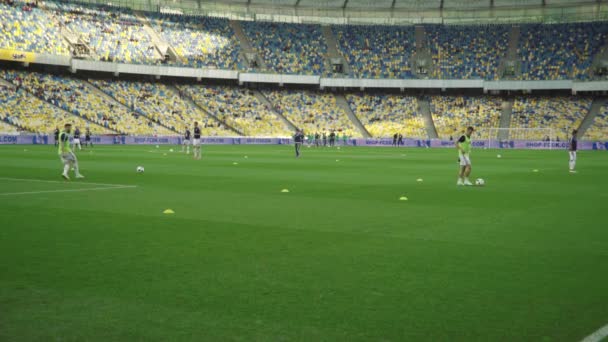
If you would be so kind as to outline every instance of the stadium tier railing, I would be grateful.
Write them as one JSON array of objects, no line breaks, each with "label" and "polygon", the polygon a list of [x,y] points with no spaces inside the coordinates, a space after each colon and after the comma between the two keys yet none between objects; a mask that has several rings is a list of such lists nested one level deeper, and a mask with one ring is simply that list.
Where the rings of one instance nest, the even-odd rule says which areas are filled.
[{"label": "stadium tier railing", "polygon": [[144,65],[84,60],[63,56],[43,55],[19,51],[4,51],[0,55],[0,60],[5,60],[27,64],[37,64],[68,67],[74,73],[80,70],[111,73],[117,76],[121,74],[150,75],[157,78],[166,77],[173,77],[193,80],[209,79],[236,80],[241,85],[245,83],[263,83],[283,85],[318,85],[320,89],[328,88],[351,88],[364,89],[368,88],[403,89],[409,88],[414,89],[426,88],[431,89],[481,89],[485,91],[498,90],[570,90],[574,92],[593,91],[608,91],[608,81],[584,81],[562,80],[532,81],[489,81],[478,79],[378,79],[352,78],[330,78],[317,75],[303,75],[268,73],[253,73],[230,70],[206,68],[192,68],[158,65]]}]

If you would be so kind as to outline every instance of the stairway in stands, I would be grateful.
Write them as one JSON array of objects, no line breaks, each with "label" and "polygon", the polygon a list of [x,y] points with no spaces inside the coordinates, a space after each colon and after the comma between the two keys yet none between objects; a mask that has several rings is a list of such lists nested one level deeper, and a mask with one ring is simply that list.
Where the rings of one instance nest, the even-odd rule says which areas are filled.
[{"label": "stairway in stands", "polygon": [[155,46],[155,53],[157,57],[161,60],[168,56],[171,61],[175,61],[182,58],[182,57],[178,55],[175,49],[167,42],[155,31],[150,23],[148,18],[141,12],[135,10],[134,14],[138,21],[142,24],[144,29],[148,34],[151,38],[152,42]]},{"label": "stairway in stands", "polygon": [[416,49],[415,53],[412,57],[412,70],[414,74],[419,78],[427,78],[434,75],[435,67],[432,60],[432,56],[427,41],[426,32],[424,26],[418,24],[415,28],[415,39]]},{"label": "stairway in stands", "polygon": [[590,109],[578,128],[578,138],[581,139],[585,134],[589,127],[591,127],[593,123],[595,118],[599,113],[602,107],[608,103],[608,99],[604,97],[600,98],[594,98]]},{"label": "stairway in stands", "polygon": [[181,98],[189,103],[194,107],[197,108],[220,124],[228,130],[232,131],[242,136],[246,134],[238,128],[233,126],[222,120],[219,117],[197,102],[189,95],[187,91],[183,91],[174,85],[167,85],[167,88],[175,94],[180,94]]},{"label": "stairway in stands", "polygon": [[337,105],[343,109],[346,113],[353,124],[361,134],[365,138],[371,138],[371,135],[364,126],[355,114],[344,96],[340,94],[334,94]]},{"label": "stairway in stands", "polygon": [[330,25],[321,25],[322,33],[325,40],[328,48],[327,53],[325,57],[325,62],[326,70],[332,70],[332,65],[337,64],[341,64],[343,69],[343,74],[350,75],[351,70],[349,65],[346,60],[341,53],[338,48],[338,43],[336,38],[332,30]]},{"label": "stairway in stands", "polygon": [[[122,107],[126,109],[128,113],[135,112],[126,105],[119,101],[111,95],[86,80],[79,80],[82,84],[88,88],[94,93],[105,99],[115,106]],[[146,119],[156,126],[161,126],[171,131],[178,133],[176,130],[166,125],[158,123],[154,121],[143,112],[139,112],[136,114]]]},{"label": "stairway in stands", "polygon": [[297,127],[289,120],[275,109],[275,107],[261,91],[257,90],[252,90],[252,91],[254,95],[265,107],[279,118],[291,131],[295,131]]},{"label": "stairway in stands", "polygon": [[[509,78],[514,77],[516,78],[520,76],[522,72],[522,63],[519,57],[518,52],[519,43],[521,34],[521,30],[519,25],[513,25],[510,30],[509,37],[508,45],[506,54],[499,63],[498,70],[498,75],[502,78]],[[505,75],[508,69],[513,69],[513,75]]]},{"label": "stairway in stands", "polygon": [[258,52],[254,49],[251,43],[240,22],[235,20],[230,20],[229,24],[233,30],[236,36],[239,41],[241,49],[240,58],[244,65],[250,65],[250,61],[254,60],[258,63],[258,68],[262,70],[268,70],[265,62]]},{"label": "stairway in stands", "polygon": [[438,134],[433,120],[431,111],[430,107],[430,103],[427,97],[421,95],[418,99],[418,107],[419,111],[423,118],[425,124],[425,128],[427,132],[428,139],[438,139]]},{"label": "stairway in stands", "polygon": [[511,122],[512,113],[512,109],[514,104],[514,99],[507,99],[502,101],[502,105],[501,114],[499,122],[499,127],[503,130],[499,130],[497,137],[489,137],[492,138],[497,138],[501,141],[509,139],[509,131],[506,129],[510,128]]}]

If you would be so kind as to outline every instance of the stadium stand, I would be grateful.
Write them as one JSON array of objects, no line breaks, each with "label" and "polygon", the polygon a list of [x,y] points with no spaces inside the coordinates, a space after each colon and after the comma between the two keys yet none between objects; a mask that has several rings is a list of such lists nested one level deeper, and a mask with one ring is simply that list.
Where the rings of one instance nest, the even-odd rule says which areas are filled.
[{"label": "stadium stand", "polygon": [[248,90],[242,88],[223,86],[180,86],[179,89],[187,94],[197,103],[222,120],[239,129],[247,135],[254,136],[291,136],[292,134],[286,126]]},{"label": "stadium stand", "polygon": [[[156,122],[171,128],[177,132],[183,132],[186,126],[190,127],[194,121],[200,122],[203,134],[211,136],[222,135],[231,135],[205,114],[181,98],[181,96],[172,91],[165,85],[160,83],[142,82],[134,82],[115,80],[90,80],[90,82],[102,90],[133,111],[149,118]],[[174,135],[176,133],[172,132],[168,134]]]},{"label": "stadium stand", "polygon": [[[29,94],[22,88],[16,89],[5,87],[0,87],[0,106],[2,109],[0,116],[1,120],[37,133],[49,133],[56,127],[61,127],[66,123],[71,123],[76,127],[83,129],[89,127],[94,134],[102,134],[109,133],[111,131],[100,126],[92,124],[80,117],[68,113],[36,97]],[[0,131],[4,131],[5,126],[15,128],[4,124],[4,126],[0,127]]]},{"label": "stadium stand", "polygon": [[0,48],[28,52],[58,55],[69,55],[69,46],[62,38],[59,25],[43,10],[36,7],[35,3],[33,4],[0,2]]},{"label": "stadium stand", "polygon": [[[20,132],[18,128],[7,123],[2,121],[0,121],[0,133],[6,133],[11,134]],[[5,118],[0,117],[0,120],[2,120]],[[2,91],[1,88],[0,91]]]},{"label": "stadium stand", "polygon": [[430,100],[432,117],[439,137],[443,139],[456,139],[462,134],[464,129],[468,126],[473,126],[477,129],[476,139],[487,139],[489,135],[489,128],[497,128],[501,113],[501,105],[502,101],[499,97],[481,96],[431,96]]},{"label": "stadium stand", "polygon": [[499,62],[506,52],[509,36],[509,27],[504,25],[475,25],[471,26],[451,25],[425,25],[429,48],[431,49],[432,59],[435,66],[432,77],[446,79],[482,79],[493,80],[498,78],[497,74]]},{"label": "stadium stand", "polygon": [[415,50],[414,27],[410,26],[399,27],[393,26],[357,26],[344,25],[331,27],[337,38],[339,48],[350,66],[352,71],[352,76],[363,78],[412,78],[413,76],[410,59]]},{"label": "stadium stand", "polygon": [[582,140],[604,140],[608,139],[608,106],[604,105],[594,119],[593,124],[589,127],[584,136]]},{"label": "stadium stand", "polygon": [[285,90],[280,91],[272,90],[262,92],[275,107],[278,111],[298,127],[303,129],[306,133],[335,131],[350,136],[359,136],[359,134],[343,109],[337,106],[335,97],[330,93],[317,92],[311,91]]},{"label": "stadium stand", "polygon": [[239,57],[240,49],[238,41],[229,25],[228,20],[208,17],[179,15],[180,14],[148,14],[153,27],[160,33],[164,40],[170,44],[183,59],[176,64],[194,67],[206,67],[237,70],[239,66]]},{"label": "stadium stand", "polygon": [[[554,137],[548,137],[554,139],[567,140],[573,128],[578,128],[582,120],[589,110],[592,102],[592,98],[570,96],[548,97],[526,97],[520,96],[515,99],[511,120],[511,128],[548,128],[553,129]],[[546,133],[535,131],[514,131],[511,136],[512,139],[538,139],[543,140],[547,138]]]},{"label": "stadium stand", "polygon": [[322,35],[321,28],[317,25],[256,22],[243,22],[242,25],[253,46],[264,60],[269,69],[278,73],[301,74],[311,74],[320,75],[325,71],[325,62],[324,57],[327,52],[327,47]]},{"label": "stadium stand", "polygon": [[571,24],[531,24],[521,25],[521,34],[519,50],[523,65],[521,79],[532,80],[546,80],[569,79],[585,80],[589,78],[589,68],[593,60],[593,56],[608,42],[608,23],[573,23]]},{"label": "stadium stand", "polygon": [[158,62],[160,56],[157,55],[155,47],[149,35],[130,9],[107,6],[99,6],[76,3],[59,2],[52,8],[48,8],[65,28],[83,37],[89,46],[95,53],[95,57],[100,60],[115,61],[130,63],[153,63]]},{"label": "stadium stand", "polygon": [[377,94],[350,94],[345,96],[353,111],[368,131],[374,137],[391,137],[397,133],[409,138],[426,138],[427,136],[423,120],[417,112],[418,104],[417,99],[412,96],[391,95]]},{"label": "stadium stand", "polygon": [[66,111],[103,126],[120,132],[149,135],[154,134],[172,134],[170,131],[134,113],[130,113],[124,108],[115,105],[92,91],[77,79],[33,72],[3,71],[3,77],[10,81],[16,80],[21,86],[37,97]]}]

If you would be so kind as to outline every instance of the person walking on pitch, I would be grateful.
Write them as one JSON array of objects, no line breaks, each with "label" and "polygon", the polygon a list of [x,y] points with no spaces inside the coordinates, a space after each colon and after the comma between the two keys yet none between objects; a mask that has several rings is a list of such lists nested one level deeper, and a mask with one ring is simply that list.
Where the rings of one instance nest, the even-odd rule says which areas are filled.
[{"label": "person walking on pitch", "polygon": [[91,139],[91,132],[89,128],[86,128],[85,135],[85,146],[88,147],[92,147],[93,145]]},{"label": "person walking on pitch", "polygon": [[472,126],[468,126],[465,133],[457,142],[456,147],[459,153],[459,177],[457,183],[458,187],[459,186],[463,185],[468,186],[474,185],[469,181],[469,176],[471,172],[471,163],[470,156],[472,143],[471,142],[471,136],[474,132],[474,128]]},{"label": "person walking on pitch", "polygon": [[196,161],[201,159],[201,145],[200,147],[201,141],[200,142],[201,136],[201,130],[199,126],[198,127],[198,122],[194,122],[194,138],[192,143],[193,151],[193,157]]},{"label": "person walking on pitch", "polygon": [[58,127],[56,127],[53,133],[54,133],[54,144],[56,148],[59,144],[59,135],[60,131]]},{"label": "person walking on pitch", "polygon": [[64,127],[64,130],[59,133],[59,142],[58,153],[63,164],[64,165],[63,170],[62,177],[67,180],[70,180],[68,173],[71,167],[74,169],[76,178],[84,178],[84,176],[80,174],[79,169],[78,161],[70,146],[70,142],[71,124],[67,123]]},{"label": "person walking on pitch", "polygon": [[82,150],[80,139],[81,132],[80,131],[78,127],[76,127],[73,136],[73,148],[75,149],[77,145],[78,149],[78,150]]},{"label": "person walking on pitch", "polygon": [[304,138],[304,133],[301,129],[297,129],[294,136],[294,140],[295,148],[296,158],[299,158],[300,156],[300,149],[302,145]]},{"label": "person walking on pitch", "polygon": [[576,173],[577,171],[575,170],[577,157],[577,134],[578,132],[575,128],[572,132],[572,134],[571,138],[569,142],[569,172],[572,173]]}]

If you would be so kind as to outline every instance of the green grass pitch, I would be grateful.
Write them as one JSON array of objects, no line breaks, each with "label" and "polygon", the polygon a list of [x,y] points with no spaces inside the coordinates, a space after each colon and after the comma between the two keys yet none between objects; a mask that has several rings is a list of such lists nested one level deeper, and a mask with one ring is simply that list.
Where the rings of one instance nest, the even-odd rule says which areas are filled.
[{"label": "green grass pitch", "polygon": [[[61,166],[53,146],[0,146],[0,341],[188,341],[456,341],[576,341],[608,323],[608,252],[607,245],[608,153],[579,151],[578,174],[567,173],[567,151],[504,151],[474,150],[472,178],[485,178],[486,187],[456,188],[456,154],[454,149],[403,149],[381,148],[303,149],[303,157],[295,160],[291,146],[203,146],[203,160],[197,162],[167,146],[101,146],[78,153],[85,180],[63,183],[59,176]],[[138,186],[95,190],[106,183]],[[147,169],[142,175],[134,171],[139,164]],[[164,215],[164,209],[173,209],[176,214]],[[37,182],[31,179],[59,181]]]}]

